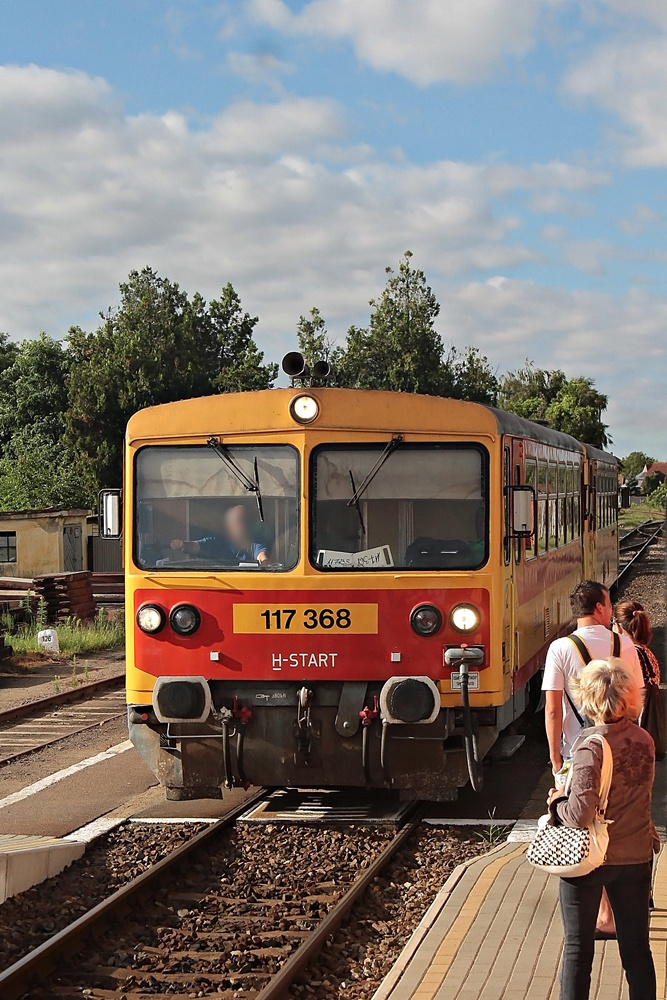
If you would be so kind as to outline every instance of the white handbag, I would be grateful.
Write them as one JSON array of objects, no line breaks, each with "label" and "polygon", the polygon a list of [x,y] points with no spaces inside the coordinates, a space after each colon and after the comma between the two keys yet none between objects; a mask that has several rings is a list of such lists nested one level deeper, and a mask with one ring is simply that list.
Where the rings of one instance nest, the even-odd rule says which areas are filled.
[{"label": "white handbag", "polygon": [[[527,852],[527,860],[536,867],[546,872],[564,877],[576,877],[586,875],[604,863],[609,841],[608,825],[611,821],[605,819],[609,793],[613,774],[613,759],[611,750],[605,738],[599,734],[591,734],[582,741],[581,746],[595,739],[601,743],[603,751],[599,805],[593,820],[586,829],[553,825],[552,814],[548,813],[539,818],[536,835]],[[572,766],[568,774],[563,794],[567,795],[571,784]]]}]

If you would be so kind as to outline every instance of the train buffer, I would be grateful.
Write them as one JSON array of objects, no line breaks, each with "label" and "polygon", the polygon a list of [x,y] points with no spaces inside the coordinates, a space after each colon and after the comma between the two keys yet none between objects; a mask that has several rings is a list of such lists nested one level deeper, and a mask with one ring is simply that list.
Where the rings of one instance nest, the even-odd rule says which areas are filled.
[{"label": "train buffer", "polygon": [[[525,859],[527,843],[504,843],[483,856],[464,863],[452,872],[392,969],[374,995],[373,1000],[509,1000],[557,1000],[559,991],[558,975],[562,948],[562,928],[558,904],[558,879],[535,870]],[[667,846],[663,846],[657,865],[654,888],[655,908],[651,924],[651,943],[656,967],[658,1000],[666,999],[667,931]],[[600,941],[596,943],[590,999],[597,1000],[628,996],[616,941]]]}]

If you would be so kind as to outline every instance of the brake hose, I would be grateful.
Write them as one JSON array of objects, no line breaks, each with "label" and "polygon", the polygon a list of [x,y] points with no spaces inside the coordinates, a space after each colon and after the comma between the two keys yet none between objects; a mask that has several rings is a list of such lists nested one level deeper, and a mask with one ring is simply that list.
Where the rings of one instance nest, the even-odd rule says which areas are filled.
[{"label": "brake hose", "polygon": [[463,712],[464,734],[464,741],[466,760],[471,786],[475,792],[480,792],[483,787],[483,770],[482,761],[478,756],[478,745],[470,707],[468,684],[469,678],[467,665],[461,662],[460,671],[461,696]]}]

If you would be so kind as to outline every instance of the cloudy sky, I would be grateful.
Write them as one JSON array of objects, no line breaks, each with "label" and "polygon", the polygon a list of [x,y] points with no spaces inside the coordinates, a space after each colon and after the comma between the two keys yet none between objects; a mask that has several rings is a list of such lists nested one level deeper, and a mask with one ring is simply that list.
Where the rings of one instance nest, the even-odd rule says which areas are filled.
[{"label": "cloudy sky", "polygon": [[591,376],[610,397],[608,419],[618,455],[637,447],[667,459],[667,241],[667,4],[662,0],[178,0],[3,0],[0,30],[0,327],[17,340],[44,331],[61,338],[72,323],[94,328],[98,312],[118,302],[117,286],[131,269],[150,265],[188,290],[210,297],[231,280],[249,312],[261,316],[256,339],[272,359],[294,346],[294,324],[313,304],[321,308],[333,337],[341,341],[349,324],[368,322],[368,300],[384,286],[384,268],[409,248],[441,301],[440,332],[447,343],[479,346],[501,372],[530,358],[540,365]]}]

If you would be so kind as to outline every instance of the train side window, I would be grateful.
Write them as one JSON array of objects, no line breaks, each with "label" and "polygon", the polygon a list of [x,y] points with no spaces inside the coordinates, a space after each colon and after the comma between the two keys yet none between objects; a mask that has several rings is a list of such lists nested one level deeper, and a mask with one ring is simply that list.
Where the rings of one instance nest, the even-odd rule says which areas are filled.
[{"label": "train side window", "polygon": [[556,548],[558,541],[558,521],[557,517],[558,507],[558,491],[557,468],[555,464],[550,463],[548,469],[548,484],[549,502],[548,525],[548,547],[550,550]]},{"label": "train side window", "polygon": [[567,522],[567,541],[572,541],[576,534],[574,520],[573,495],[573,470],[572,465],[568,463],[566,470],[566,498]]},{"label": "train side window", "polygon": [[537,539],[538,549],[538,554],[544,554],[547,550],[547,536],[548,532],[547,509],[547,464],[541,461],[538,466],[538,535]]},{"label": "train side window", "polygon": [[[525,467],[525,480],[526,484],[532,487],[537,493],[537,466],[535,460],[526,460]],[[537,544],[536,535],[535,534],[525,539],[525,556],[526,560],[534,558],[537,553]],[[538,524],[538,518],[535,516],[535,524]]]},{"label": "train side window", "polygon": [[559,544],[564,545],[567,541],[567,483],[566,468],[563,463],[559,463],[558,470],[558,530]]},{"label": "train side window", "polygon": [[573,517],[572,521],[573,525],[574,537],[577,538],[581,536],[581,512],[580,508],[581,488],[581,471],[579,466],[574,468],[573,486],[574,490],[573,501]]}]

